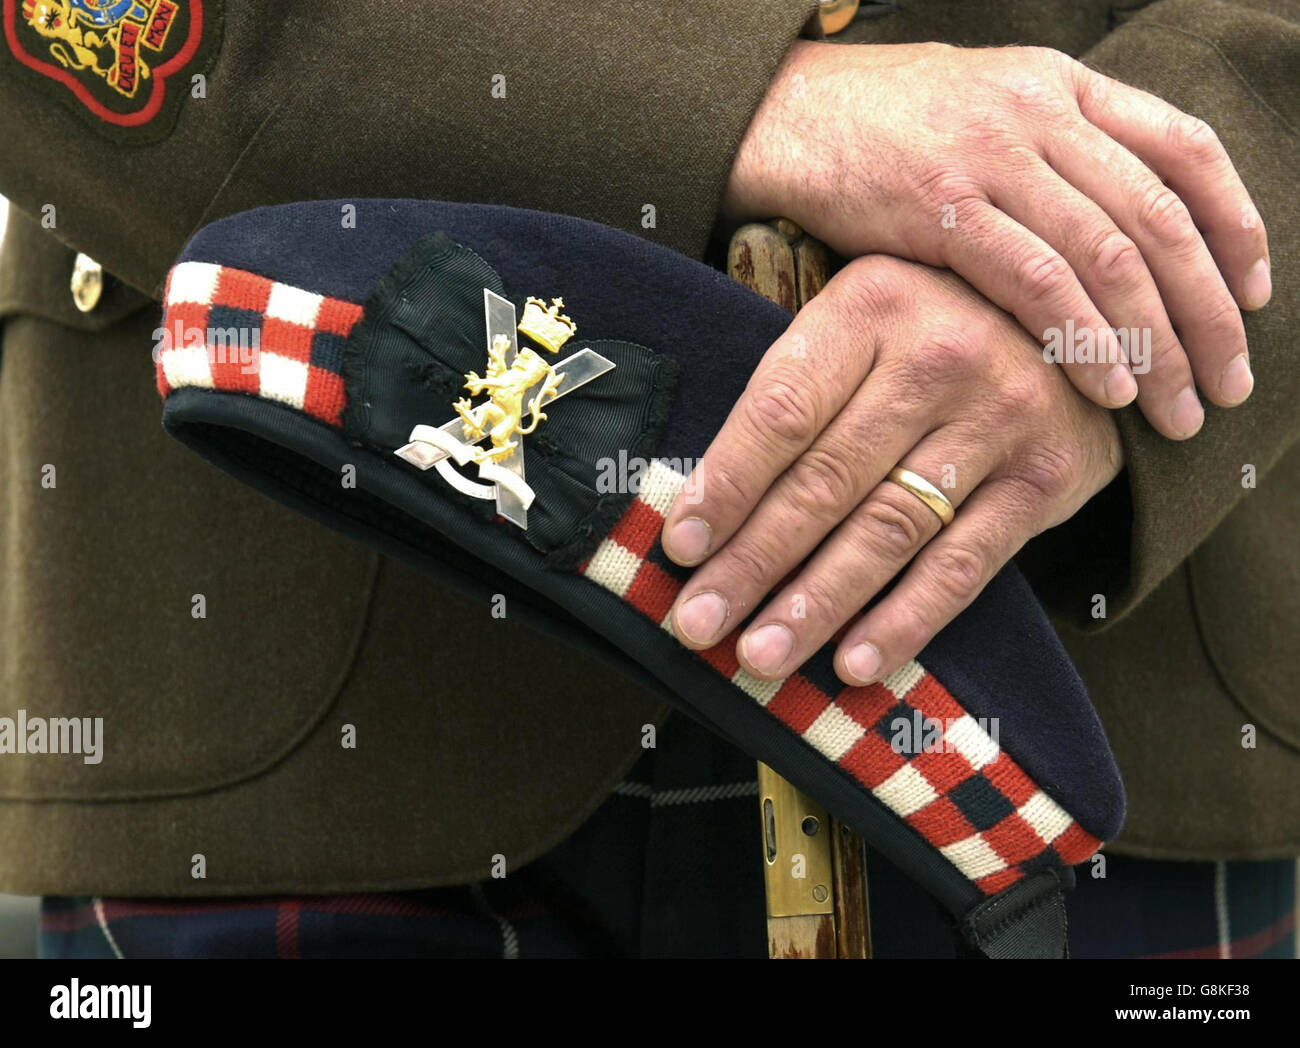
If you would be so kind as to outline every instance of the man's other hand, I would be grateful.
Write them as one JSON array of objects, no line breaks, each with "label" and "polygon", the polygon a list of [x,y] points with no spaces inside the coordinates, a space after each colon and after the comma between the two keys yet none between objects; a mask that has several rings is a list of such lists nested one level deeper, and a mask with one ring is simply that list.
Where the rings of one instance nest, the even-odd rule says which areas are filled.
[{"label": "man's other hand", "polygon": [[736,218],[789,217],[846,257],[878,252],[951,268],[1047,343],[1112,337],[1109,331],[1138,332],[1140,345],[1090,363],[1088,351],[1062,353],[1070,380],[1097,405],[1114,408],[1134,400],[1158,432],[1178,440],[1197,433],[1205,416],[1195,389],[1219,406],[1234,406],[1247,398],[1253,385],[1240,310],[1263,306],[1271,294],[1266,233],[1251,200],[1211,127],[1157,98],[1093,72],[1064,54],[1043,48],[961,49],[941,44],[867,46],[797,42],[760,106],[733,166],[723,208]]}]

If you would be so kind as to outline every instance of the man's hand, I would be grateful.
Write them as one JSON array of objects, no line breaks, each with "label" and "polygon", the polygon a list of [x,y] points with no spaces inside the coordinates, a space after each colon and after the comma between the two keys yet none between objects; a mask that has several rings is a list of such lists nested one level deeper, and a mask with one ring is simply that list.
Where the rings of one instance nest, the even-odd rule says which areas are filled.
[{"label": "man's hand", "polygon": [[[902,666],[963,608],[1030,537],[1067,519],[1117,475],[1123,458],[1112,416],[1079,396],[1058,367],[1045,363],[1030,338],[1013,320],[949,273],[880,255],[853,260],[805,307],[765,356],[664,523],[664,549],[678,564],[699,565],[671,611],[675,633],[688,648],[709,648],[737,627],[768,594],[779,588],[741,638],[737,653],[746,671],[765,679],[784,678],[851,621],[836,655],[837,673],[849,684],[869,683]],[[898,464],[936,485],[956,509],[955,521],[943,529],[934,510],[885,476]],[[858,620],[862,607],[906,567],[893,591]]]},{"label": "man's hand", "polygon": [[1195,434],[1205,418],[1195,388],[1224,408],[1245,401],[1253,384],[1240,312],[1264,305],[1271,292],[1266,234],[1252,201],[1210,127],[1154,97],[1093,72],[1059,52],[1029,47],[965,50],[941,44],[850,46],[799,41],[792,49],[751,124],[733,167],[723,207],[736,218],[787,216],[845,256],[882,252],[952,269],[1015,317],[1037,338],[1053,341],[1048,332],[1150,331],[1151,360],[1130,369],[1115,361],[1066,364],[1071,381],[1099,406],[1117,407],[1134,400],[1159,433],[1178,440]]}]

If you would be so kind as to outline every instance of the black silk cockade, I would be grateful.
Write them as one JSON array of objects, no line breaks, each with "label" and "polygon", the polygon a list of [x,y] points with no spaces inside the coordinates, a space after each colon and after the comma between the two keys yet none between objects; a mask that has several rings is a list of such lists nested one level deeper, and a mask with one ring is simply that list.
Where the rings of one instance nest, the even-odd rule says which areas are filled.
[{"label": "black silk cockade", "polygon": [[[464,394],[464,375],[483,368],[486,355],[483,289],[511,298],[519,309],[528,293],[554,294],[565,289],[505,288],[500,276],[481,256],[441,232],[422,237],[378,284],[344,350],[344,373],[348,405],[343,415],[344,435],[357,445],[388,454],[404,444],[416,424],[438,425],[454,417],[453,401]],[[634,492],[598,490],[602,465],[623,455],[651,457],[665,426],[678,369],[674,361],[632,341],[586,338],[580,316],[577,336],[549,361],[561,372],[566,356],[588,347],[615,363],[615,369],[547,407],[546,423],[523,441],[527,478],[536,495],[526,530],[513,529],[518,537],[546,555],[548,566],[561,569],[573,567],[590,552],[630,503]],[[493,504],[461,495],[449,488],[437,473],[400,463],[424,483],[488,521],[494,516]]]}]

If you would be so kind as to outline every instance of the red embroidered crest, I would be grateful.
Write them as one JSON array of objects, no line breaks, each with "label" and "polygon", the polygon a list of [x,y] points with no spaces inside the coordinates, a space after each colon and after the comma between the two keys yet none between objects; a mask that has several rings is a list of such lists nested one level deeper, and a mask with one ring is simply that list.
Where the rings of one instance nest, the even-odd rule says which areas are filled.
[{"label": "red embroidered crest", "polygon": [[[193,87],[190,77],[206,68],[220,32],[220,0],[4,0],[4,33],[12,55],[66,101],[119,134],[153,139],[166,132],[175,115],[183,98]],[[146,135],[131,134],[151,127]]]}]

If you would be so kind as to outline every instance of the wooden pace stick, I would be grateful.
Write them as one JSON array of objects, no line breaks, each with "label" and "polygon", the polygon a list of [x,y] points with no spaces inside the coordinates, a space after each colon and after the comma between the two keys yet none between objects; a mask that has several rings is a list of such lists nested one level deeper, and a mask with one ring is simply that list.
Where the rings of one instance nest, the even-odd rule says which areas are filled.
[{"label": "wooden pace stick", "polygon": [[[769,949],[772,958],[869,958],[870,934],[865,855],[862,842],[852,831],[762,762],[758,766]],[[728,252],[729,275],[793,313],[822,289],[830,275],[826,249],[789,220],[777,219],[770,223],[744,225],[733,235]]]}]

